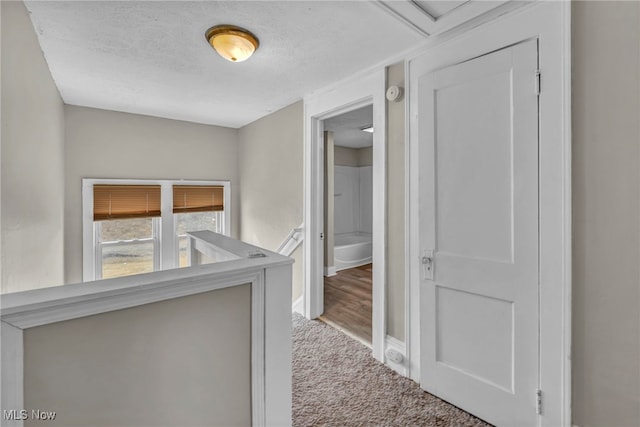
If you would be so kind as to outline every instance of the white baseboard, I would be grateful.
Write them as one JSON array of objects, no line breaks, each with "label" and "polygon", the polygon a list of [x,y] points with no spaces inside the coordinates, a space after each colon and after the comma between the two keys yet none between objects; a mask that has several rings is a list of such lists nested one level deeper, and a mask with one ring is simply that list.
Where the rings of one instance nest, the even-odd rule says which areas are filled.
[{"label": "white baseboard", "polygon": [[302,294],[292,305],[292,312],[295,312],[304,315],[303,310],[304,312],[304,299]]},{"label": "white baseboard", "polygon": [[[399,374],[406,377],[408,373],[407,367],[406,365],[407,361],[406,356],[406,348],[405,343],[387,334],[385,338],[384,355],[384,361],[385,365],[397,372]],[[399,353],[403,356],[402,362],[396,363],[390,360],[387,356],[387,350],[393,350]]]},{"label": "white baseboard", "polygon": [[324,267],[324,276],[327,277],[335,276],[337,273],[336,268],[335,266],[332,266],[328,267]]}]

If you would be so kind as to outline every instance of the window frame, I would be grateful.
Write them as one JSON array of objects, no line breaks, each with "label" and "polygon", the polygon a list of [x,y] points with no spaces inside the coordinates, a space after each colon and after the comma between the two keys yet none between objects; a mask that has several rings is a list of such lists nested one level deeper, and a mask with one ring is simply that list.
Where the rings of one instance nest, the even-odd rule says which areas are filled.
[{"label": "window frame", "polygon": [[82,183],[82,207],[83,213],[82,217],[83,261],[83,281],[99,280],[101,276],[101,260],[96,259],[101,252],[98,244],[97,228],[94,224],[93,213],[93,186],[101,184],[112,185],[161,185],[161,214],[157,226],[154,225],[154,231],[157,231],[159,253],[154,253],[154,266],[158,271],[179,267],[178,241],[174,225],[173,200],[173,185],[198,185],[207,186],[214,185],[223,186],[224,190],[223,235],[231,236],[231,182],[227,180],[179,180],[115,179],[83,178]]}]

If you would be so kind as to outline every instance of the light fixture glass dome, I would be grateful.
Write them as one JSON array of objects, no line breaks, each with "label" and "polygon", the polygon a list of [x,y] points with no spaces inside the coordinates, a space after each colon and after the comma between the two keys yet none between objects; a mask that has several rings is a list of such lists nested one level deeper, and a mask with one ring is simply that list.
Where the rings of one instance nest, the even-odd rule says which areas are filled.
[{"label": "light fixture glass dome", "polygon": [[249,58],[259,46],[258,39],[248,31],[236,26],[226,25],[219,25],[211,28],[205,33],[206,39],[215,50],[224,58],[232,62],[241,62]]}]

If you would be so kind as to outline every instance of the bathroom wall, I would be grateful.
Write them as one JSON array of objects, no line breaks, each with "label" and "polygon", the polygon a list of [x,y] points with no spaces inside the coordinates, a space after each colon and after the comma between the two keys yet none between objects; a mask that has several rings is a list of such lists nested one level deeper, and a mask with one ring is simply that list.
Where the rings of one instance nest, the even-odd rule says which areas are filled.
[{"label": "bathroom wall", "polygon": [[355,149],[335,146],[334,187],[334,230],[335,234],[355,232],[372,232],[372,169],[371,162],[367,161],[370,157],[371,148]]},{"label": "bathroom wall", "polygon": [[340,234],[358,231],[359,226],[360,202],[360,189],[359,168],[350,166],[338,166],[336,165],[334,169],[334,230],[335,234]]},{"label": "bathroom wall", "polygon": [[359,224],[358,231],[372,233],[372,216],[373,206],[372,202],[373,184],[372,180],[373,178],[373,170],[372,166],[363,166],[358,167],[359,173]]},{"label": "bathroom wall", "polygon": [[352,166],[356,167],[365,166],[371,166],[373,163],[373,146],[356,149],[339,146],[334,146],[334,157],[335,165],[342,166]]}]

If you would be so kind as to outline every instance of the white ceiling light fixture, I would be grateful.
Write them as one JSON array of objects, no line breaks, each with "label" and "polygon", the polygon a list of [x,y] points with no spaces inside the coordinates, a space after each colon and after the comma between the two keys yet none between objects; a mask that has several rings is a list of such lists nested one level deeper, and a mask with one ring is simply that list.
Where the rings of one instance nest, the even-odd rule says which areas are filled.
[{"label": "white ceiling light fixture", "polygon": [[374,133],[374,130],[373,125],[368,125],[370,126],[367,126],[359,129],[362,131],[370,133]]},{"label": "white ceiling light fixture", "polygon": [[231,25],[218,25],[208,29],[205,34],[206,39],[210,45],[214,48],[219,55],[232,62],[242,62],[249,58],[259,46],[259,40],[249,31],[239,27]]}]

